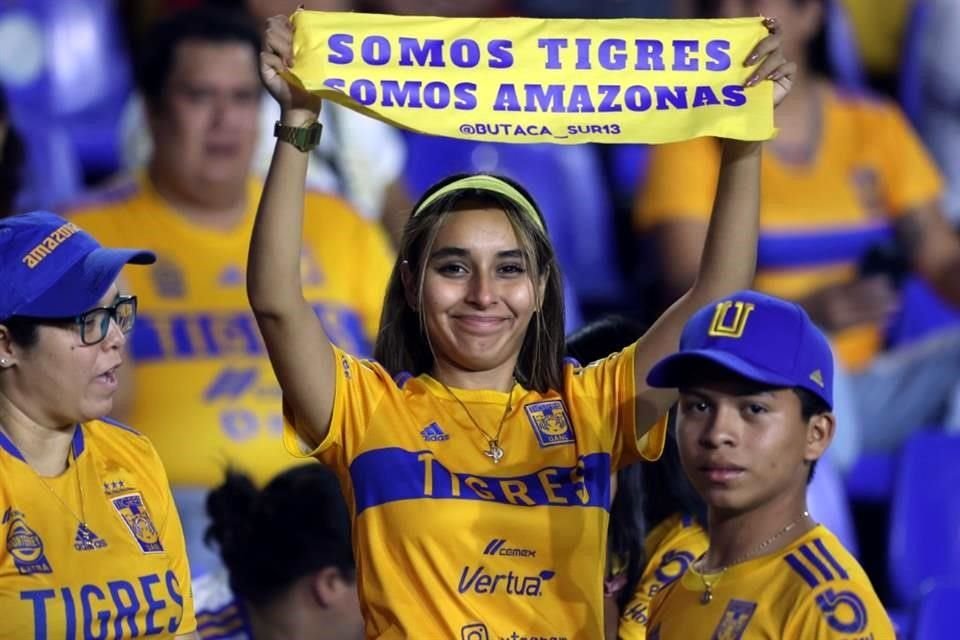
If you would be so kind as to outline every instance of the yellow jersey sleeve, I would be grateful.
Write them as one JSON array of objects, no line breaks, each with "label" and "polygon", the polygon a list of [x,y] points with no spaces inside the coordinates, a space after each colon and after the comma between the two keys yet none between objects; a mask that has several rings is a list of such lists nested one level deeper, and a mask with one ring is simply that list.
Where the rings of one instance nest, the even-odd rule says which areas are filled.
[{"label": "yellow jersey sleeve", "polygon": [[862,638],[896,638],[892,624],[884,608],[871,588],[865,587],[855,580],[844,580],[824,584],[809,592],[808,597],[796,605],[794,616],[787,627],[787,637],[806,638],[815,638],[819,640],[854,640]]},{"label": "yellow jersey sleeve", "polygon": [[176,632],[177,636],[195,631],[197,626],[191,581],[191,577],[182,525],[169,487],[170,485],[164,467],[154,447],[150,444],[152,475],[164,489],[161,508],[163,513],[159,530],[162,545],[170,557],[171,568],[182,590],[183,606],[183,614]]},{"label": "yellow jersey sleeve", "polygon": [[635,343],[617,353],[579,368],[569,363],[565,368],[566,396],[574,411],[575,419],[598,430],[599,440],[611,452],[613,469],[619,469],[640,459],[655,460],[661,455],[666,435],[666,414],[654,425],[637,425],[636,420]]},{"label": "yellow jersey sleeve", "polygon": [[942,179],[931,157],[900,110],[893,104],[884,103],[871,107],[875,110],[872,115],[873,123],[869,127],[871,144],[870,153],[874,154],[881,176],[879,187],[883,195],[887,210],[896,218],[919,206],[930,204],[938,198],[943,189]]},{"label": "yellow jersey sleeve", "polygon": [[676,514],[659,524],[647,537],[645,546],[648,560],[634,595],[620,617],[618,632],[618,640],[645,640],[652,601],[657,594],[682,575],[693,561],[705,552],[709,545],[707,534],[691,516]]},{"label": "yellow jersey sleeve", "polygon": [[329,430],[323,441],[314,450],[307,449],[297,434],[297,419],[285,402],[283,411],[284,417],[283,441],[288,452],[298,457],[314,457],[340,471],[345,471],[359,450],[371,418],[390,386],[396,384],[383,367],[374,361],[360,359],[350,355],[332,344],[336,365],[334,405]]},{"label": "yellow jersey sleeve", "polygon": [[664,223],[684,219],[707,222],[711,213],[720,169],[720,147],[714,138],[697,138],[692,140],[655,146],[650,156],[646,178],[637,195],[634,208],[634,226],[639,231],[648,231]]}]

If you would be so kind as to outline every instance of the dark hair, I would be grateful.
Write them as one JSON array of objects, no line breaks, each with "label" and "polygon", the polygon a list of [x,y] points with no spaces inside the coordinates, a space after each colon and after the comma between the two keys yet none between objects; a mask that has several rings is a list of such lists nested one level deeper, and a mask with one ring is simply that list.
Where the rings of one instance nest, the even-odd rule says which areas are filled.
[{"label": "dark hair", "polygon": [[[801,416],[804,422],[808,422],[813,416],[831,412],[830,406],[820,397],[808,390],[802,387],[793,387],[792,389],[798,397],[800,401]],[[808,471],[807,484],[809,485],[813,479],[818,461],[815,460],[810,463],[810,467]]]},{"label": "dark hair", "polygon": [[[504,211],[518,238],[536,291],[538,278],[546,277],[545,292],[523,340],[515,374],[519,381],[529,388],[542,392],[561,387],[561,369],[564,350],[564,309],[562,280],[552,245],[544,228],[539,226],[510,198],[486,189],[463,188],[442,196],[407,221],[402,234],[397,260],[387,287],[374,356],[392,375],[407,371],[413,375],[429,372],[433,365],[433,355],[420,314],[408,304],[403,278],[403,269],[408,268],[418,286],[418,298],[422,296],[422,284],[428,259],[441,225],[447,214],[471,206],[491,206]],[[471,174],[459,174],[448,177],[429,188],[414,206],[414,212],[437,190]],[[531,204],[542,223],[543,216],[530,194],[517,182],[501,176],[492,176],[517,189]]]},{"label": "dark hair", "polygon": [[248,476],[230,469],[223,483],[209,494],[206,507],[212,521],[205,535],[207,543],[216,542],[225,565],[229,572],[231,589],[241,598],[259,606],[269,604],[300,578],[328,567],[336,567],[346,578],[353,579],[355,568],[351,545],[349,514],[336,477],[332,471],[320,464],[312,463],[290,469],[278,475],[259,491]]},{"label": "dark hair", "polygon": [[[704,503],[690,484],[681,466],[672,418],[662,457],[656,463],[638,463],[620,470],[617,475],[618,489],[612,505],[608,535],[608,556],[624,563],[626,583],[617,596],[617,604],[621,612],[626,608],[639,583],[647,560],[644,543],[647,534],[666,519],[678,513],[694,517],[701,523],[706,523]],[[645,325],[637,320],[623,316],[611,315],[599,319],[577,331],[568,340],[568,355],[585,364],[602,358],[625,347],[639,339],[645,331]]]},{"label": "dark hair", "polygon": [[4,320],[0,320],[0,324],[6,327],[10,334],[11,340],[16,344],[23,348],[28,349],[36,345],[39,339],[39,333],[38,328],[43,323],[35,319],[22,316],[13,316]]},{"label": "dark hair", "polygon": [[201,6],[196,8],[180,11],[156,23],[147,33],[136,67],[137,86],[148,104],[157,106],[165,92],[178,46],[185,41],[192,40],[219,44],[239,42],[249,45],[258,57],[261,44],[260,34],[252,20],[246,13],[213,6]]},{"label": "dark hair", "polygon": [[2,90],[0,90],[0,122],[6,122],[7,126],[5,137],[0,145],[0,218],[13,214],[16,197],[19,192],[23,182],[23,174],[26,157],[26,150],[22,139],[10,119],[5,96]]},{"label": "dark hair", "polygon": [[[828,17],[827,12],[829,8],[826,0],[792,0],[794,5],[801,6],[809,2],[818,2],[823,8],[824,14],[819,29],[807,45],[807,61],[810,68],[817,73],[831,78],[836,75],[832,69],[827,34],[826,24]],[[699,17],[706,18],[716,18],[718,0],[699,0],[696,10]]]}]

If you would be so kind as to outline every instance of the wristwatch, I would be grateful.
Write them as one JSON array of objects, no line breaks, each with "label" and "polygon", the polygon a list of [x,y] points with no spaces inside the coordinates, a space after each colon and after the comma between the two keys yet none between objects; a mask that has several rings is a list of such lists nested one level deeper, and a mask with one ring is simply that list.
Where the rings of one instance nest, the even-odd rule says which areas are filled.
[{"label": "wristwatch", "polygon": [[320,143],[322,128],[322,124],[316,121],[308,125],[299,127],[284,125],[279,120],[275,123],[274,134],[278,139],[289,143],[302,152],[307,152],[312,150]]}]

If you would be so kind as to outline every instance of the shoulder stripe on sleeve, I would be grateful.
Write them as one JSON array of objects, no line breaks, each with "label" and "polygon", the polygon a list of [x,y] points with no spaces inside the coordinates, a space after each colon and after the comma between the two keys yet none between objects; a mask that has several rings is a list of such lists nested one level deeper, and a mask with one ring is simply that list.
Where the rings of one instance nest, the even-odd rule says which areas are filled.
[{"label": "shoulder stripe on sleeve", "polygon": [[849,579],[849,576],[833,555],[828,550],[819,537],[812,542],[819,552],[830,564],[842,580],[843,579]]},{"label": "shoulder stripe on sleeve", "polygon": [[394,378],[395,383],[398,388],[402,389],[407,382],[413,377],[411,373],[403,371],[396,374]]},{"label": "shoulder stripe on sleeve", "polygon": [[835,578],[828,568],[815,553],[811,550],[807,544],[805,544],[799,547],[799,551],[810,564],[824,577],[825,581],[830,581]]},{"label": "shoulder stripe on sleeve", "polygon": [[109,417],[105,416],[100,418],[101,421],[107,424],[120,428],[138,436],[143,435],[131,427],[113,419]]},{"label": "shoulder stripe on sleeve", "polygon": [[213,609],[207,609],[199,610],[195,613],[197,618],[203,617],[212,620],[218,620],[225,619],[238,614],[239,610],[236,601],[231,601],[223,606]]},{"label": "shoulder stripe on sleeve", "polygon": [[799,575],[804,579],[811,588],[816,588],[820,582],[817,579],[797,557],[792,552],[785,557],[785,560],[790,567]]}]

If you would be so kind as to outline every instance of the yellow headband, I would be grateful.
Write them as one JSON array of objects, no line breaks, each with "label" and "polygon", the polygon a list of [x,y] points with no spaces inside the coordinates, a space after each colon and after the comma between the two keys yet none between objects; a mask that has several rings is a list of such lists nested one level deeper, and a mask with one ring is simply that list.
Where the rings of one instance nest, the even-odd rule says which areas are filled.
[{"label": "yellow headband", "polygon": [[412,214],[414,218],[423,212],[423,210],[440,198],[452,192],[465,189],[479,189],[499,194],[513,201],[527,217],[531,219],[541,231],[545,231],[544,225],[531,201],[518,190],[509,184],[496,177],[488,175],[472,175],[452,182],[437,190],[422,202]]}]

